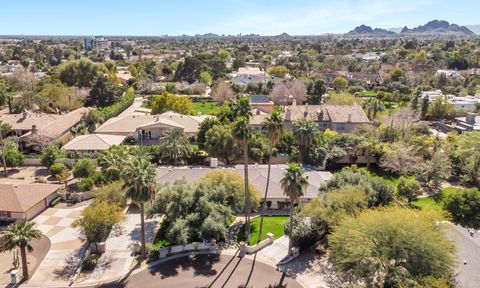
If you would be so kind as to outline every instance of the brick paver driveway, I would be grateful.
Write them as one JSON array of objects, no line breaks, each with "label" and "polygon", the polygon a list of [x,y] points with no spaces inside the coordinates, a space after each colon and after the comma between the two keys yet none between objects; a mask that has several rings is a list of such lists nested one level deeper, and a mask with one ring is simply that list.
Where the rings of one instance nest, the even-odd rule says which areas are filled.
[{"label": "brick paver driveway", "polygon": [[69,285],[79,262],[78,258],[83,252],[83,247],[85,240],[80,237],[80,232],[78,229],[71,227],[71,224],[80,217],[81,211],[87,206],[74,208],[49,208],[39,215],[33,221],[37,223],[37,228],[50,239],[51,243],[50,250],[26,286],[31,287],[65,287]]}]

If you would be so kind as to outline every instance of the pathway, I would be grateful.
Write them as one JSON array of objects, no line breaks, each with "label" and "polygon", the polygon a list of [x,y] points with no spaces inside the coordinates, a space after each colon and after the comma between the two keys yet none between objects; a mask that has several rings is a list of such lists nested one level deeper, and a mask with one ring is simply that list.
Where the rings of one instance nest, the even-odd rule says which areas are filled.
[{"label": "pathway", "polygon": [[65,287],[70,284],[77,268],[80,262],[80,257],[84,251],[84,245],[85,241],[82,238],[78,229],[71,227],[71,224],[80,217],[81,212],[86,206],[81,207],[60,209],[62,208],[50,208],[46,210],[34,219],[37,224],[37,228],[50,239],[51,243],[50,250],[34,274],[25,286],[30,287]]},{"label": "pathway", "polygon": [[142,97],[139,97],[135,98],[133,103],[130,106],[117,116],[117,117],[121,117],[133,115],[135,111],[139,108],[140,108],[143,103],[144,99]]},{"label": "pathway", "polygon": [[[74,284],[73,286],[89,286],[94,285],[108,281],[116,280],[126,275],[130,269],[135,256],[133,252],[134,243],[140,241],[140,214],[136,213],[130,212],[126,214],[126,218],[121,227],[120,231],[113,231],[106,242],[106,251],[100,258],[96,268],[88,279],[79,283]],[[147,243],[153,243],[155,236],[157,230],[160,222],[160,218],[155,218],[153,219],[146,219],[146,227]]]}]

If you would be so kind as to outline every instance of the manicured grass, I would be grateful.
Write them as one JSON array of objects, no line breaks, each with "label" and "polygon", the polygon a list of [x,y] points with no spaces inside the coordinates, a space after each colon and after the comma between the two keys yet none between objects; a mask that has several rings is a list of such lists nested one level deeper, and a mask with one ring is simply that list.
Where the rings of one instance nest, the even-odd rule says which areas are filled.
[{"label": "manicured grass", "polygon": [[166,229],[167,228],[165,224],[165,222],[162,222],[156,236],[154,241],[152,245],[152,248],[157,249],[165,247],[168,247],[173,245],[174,244],[165,239]]},{"label": "manicured grass", "polygon": [[[375,177],[379,177],[387,181],[396,187],[398,185],[400,177],[392,173],[387,172],[378,167],[379,166],[372,165],[369,169],[368,171],[370,175]],[[415,176],[411,175],[410,176],[406,176],[407,179],[411,180],[415,179]]]},{"label": "manicured grass", "polygon": [[450,187],[442,189],[439,193],[438,193],[432,196],[426,197],[413,202],[411,203],[415,206],[422,209],[428,209],[438,211],[440,212],[443,211],[443,203],[444,199],[450,195],[454,194],[459,192],[463,188]]},{"label": "manicured grass", "polygon": [[[275,238],[278,238],[284,235],[284,224],[288,222],[289,218],[288,216],[264,216],[264,222],[262,234],[262,240],[266,239],[266,233],[273,233]],[[260,223],[261,217],[257,217],[251,220],[251,238],[249,245],[253,244],[257,242]],[[244,228],[242,227],[238,233],[238,241],[244,241]]]},{"label": "manicured grass", "polygon": [[377,92],[373,91],[364,91],[359,93],[361,94],[361,95],[365,97],[375,97],[377,94]]},{"label": "manicured grass", "polygon": [[219,103],[213,102],[193,102],[192,105],[196,115],[199,111],[200,112],[205,115],[213,115],[217,113],[221,110],[221,106],[217,104]]}]

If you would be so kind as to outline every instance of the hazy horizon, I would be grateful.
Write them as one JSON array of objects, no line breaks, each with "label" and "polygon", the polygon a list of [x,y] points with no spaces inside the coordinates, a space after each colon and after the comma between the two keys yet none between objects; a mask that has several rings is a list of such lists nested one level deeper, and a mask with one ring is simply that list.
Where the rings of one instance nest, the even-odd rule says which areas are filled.
[{"label": "hazy horizon", "polygon": [[480,3],[472,0],[454,2],[443,0],[406,0],[401,2],[384,0],[360,1],[351,0],[327,1],[301,0],[295,2],[283,0],[279,1],[267,0],[262,2],[250,0],[215,0],[199,2],[190,0],[174,3],[160,3],[144,0],[134,2],[122,0],[116,1],[101,1],[85,0],[78,4],[56,0],[35,1],[31,0],[20,0],[2,3],[6,12],[0,19],[0,35],[61,36],[103,35],[108,36],[156,36],[169,35],[173,36],[211,33],[222,35],[257,34],[268,36],[286,33],[293,35],[320,35],[330,33],[345,33],[362,24],[387,29],[407,26],[411,28],[435,19],[444,20],[460,25],[473,25],[480,24],[477,13],[480,7]]}]

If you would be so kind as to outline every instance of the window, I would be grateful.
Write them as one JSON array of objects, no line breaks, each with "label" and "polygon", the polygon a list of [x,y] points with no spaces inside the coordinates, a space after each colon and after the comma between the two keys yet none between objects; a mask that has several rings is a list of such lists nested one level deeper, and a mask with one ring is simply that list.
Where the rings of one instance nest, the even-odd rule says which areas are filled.
[{"label": "window", "polygon": [[9,211],[0,211],[0,217],[5,218],[11,218],[11,212]]},{"label": "window", "polygon": [[335,130],[338,131],[344,131],[346,128],[346,124],[344,123],[339,123],[335,124]]}]

